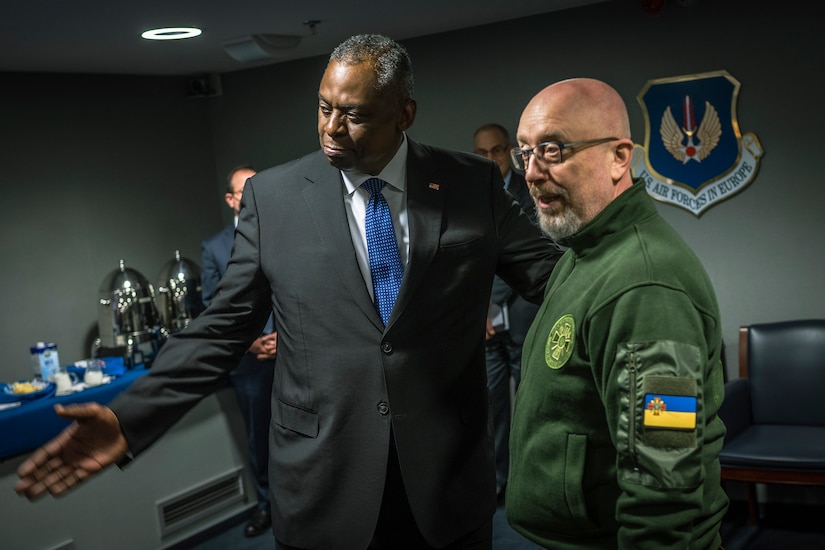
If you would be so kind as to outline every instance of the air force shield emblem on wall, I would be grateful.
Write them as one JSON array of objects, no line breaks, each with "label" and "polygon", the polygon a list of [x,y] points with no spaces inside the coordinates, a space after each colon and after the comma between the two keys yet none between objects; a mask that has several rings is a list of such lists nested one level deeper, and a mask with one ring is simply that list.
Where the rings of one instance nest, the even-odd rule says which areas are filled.
[{"label": "air force shield emblem on wall", "polygon": [[634,145],[633,174],[645,181],[648,194],[653,198],[685,209],[698,216],[715,203],[728,199],[745,188],[757,175],[760,159],[764,153],[756,136],[750,132],[741,136],[736,113],[736,106],[740,83],[725,71],[647,81],[637,98],[644,112],[645,124],[645,146]]}]

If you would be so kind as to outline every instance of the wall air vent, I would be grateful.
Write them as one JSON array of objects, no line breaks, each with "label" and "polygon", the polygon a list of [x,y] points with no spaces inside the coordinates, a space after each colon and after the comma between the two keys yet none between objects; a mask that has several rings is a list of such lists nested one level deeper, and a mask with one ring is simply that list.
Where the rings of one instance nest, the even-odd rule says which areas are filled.
[{"label": "wall air vent", "polygon": [[237,503],[246,500],[242,476],[242,469],[239,468],[204,483],[156,503],[162,538],[215,513],[228,508]]}]

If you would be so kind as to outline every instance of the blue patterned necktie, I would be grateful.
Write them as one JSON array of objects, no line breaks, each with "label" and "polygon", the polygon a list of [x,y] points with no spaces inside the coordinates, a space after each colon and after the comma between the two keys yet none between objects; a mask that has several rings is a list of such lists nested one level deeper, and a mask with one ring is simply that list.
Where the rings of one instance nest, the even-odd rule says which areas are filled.
[{"label": "blue patterned necktie", "polygon": [[373,286],[375,306],[386,327],[403,279],[403,267],[401,263],[399,251],[388,204],[381,191],[386,182],[377,178],[370,178],[361,185],[371,194],[366,210],[365,227],[370,269]]}]

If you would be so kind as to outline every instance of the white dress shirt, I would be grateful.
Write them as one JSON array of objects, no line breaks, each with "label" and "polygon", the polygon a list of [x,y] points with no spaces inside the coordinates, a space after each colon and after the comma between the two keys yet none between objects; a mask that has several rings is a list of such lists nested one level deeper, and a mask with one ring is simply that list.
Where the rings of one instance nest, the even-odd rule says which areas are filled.
[{"label": "white dress shirt", "polygon": [[344,202],[353,244],[360,269],[370,296],[374,299],[371,274],[369,266],[365,227],[365,219],[366,207],[369,201],[369,192],[360,186],[369,178],[376,177],[387,182],[382,191],[390,209],[402,264],[406,266],[409,255],[409,232],[406,202],[406,167],[408,143],[405,135],[402,143],[393,158],[378,175],[374,176],[351,171],[341,172],[344,184]]}]

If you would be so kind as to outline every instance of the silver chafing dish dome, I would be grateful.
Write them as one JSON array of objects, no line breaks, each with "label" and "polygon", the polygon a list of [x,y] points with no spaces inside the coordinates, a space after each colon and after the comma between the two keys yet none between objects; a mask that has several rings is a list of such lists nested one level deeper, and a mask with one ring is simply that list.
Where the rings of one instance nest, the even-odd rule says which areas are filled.
[{"label": "silver chafing dish dome", "polygon": [[135,343],[157,338],[159,320],[153,296],[154,292],[153,287],[141,273],[125,266],[125,262],[121,259],[118,268],[107,275],[102,282],[99,293],[99,314],[98,321],[100,344],[105,347],[112,348],[130,345]]},{"label": "silver chafing dish dome", "polygon": [[199,266],[194,262],[180,255],[180,250],[175,250],[175,258],[163,266],[156,280],[155,302],[159,313],[162,326],[170,333],[175,333],[185,328],[203,309],[201,291],[201,272]]}]

